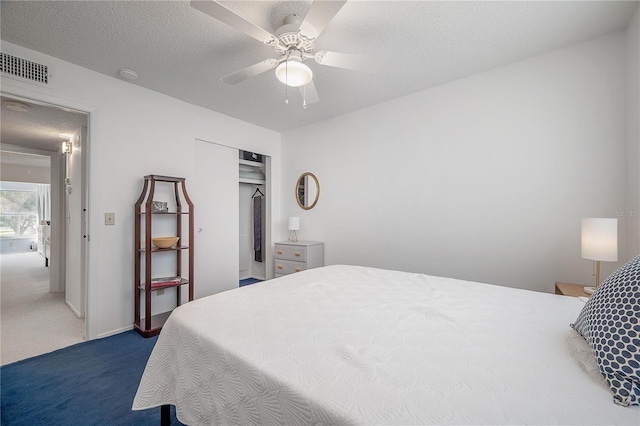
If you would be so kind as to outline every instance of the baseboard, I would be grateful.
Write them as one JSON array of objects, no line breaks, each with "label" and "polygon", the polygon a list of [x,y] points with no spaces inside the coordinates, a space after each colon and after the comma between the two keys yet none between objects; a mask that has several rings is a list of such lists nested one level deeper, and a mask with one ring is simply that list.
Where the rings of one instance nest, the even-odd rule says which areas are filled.
[{"label": "baseboard", "polygon": [[96,338],[102,338],[107,337],[125,332],[133,329],[133,325],[128,325],[130,326],[126,326],[119,329],[113,330],[103,333],[99,333]]},{"label": "baseboard", "polygon": [[76,316],[76,317],[80,319],[84,319],[84,315],[77,310],[73,305],[66,300],[65,299],[65,303]]}]

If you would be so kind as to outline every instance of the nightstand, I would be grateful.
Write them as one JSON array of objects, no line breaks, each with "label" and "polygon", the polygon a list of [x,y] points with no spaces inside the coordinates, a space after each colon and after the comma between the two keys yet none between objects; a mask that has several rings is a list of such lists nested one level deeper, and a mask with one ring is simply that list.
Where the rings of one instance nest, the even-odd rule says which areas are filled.
[{"label": "nightstand", "polygon": [[280,242],[275,244],[275,276],[279,277],[304,270],[324,266],[324,258],[323,243],[310,241],[299,241],[297,242]]},{"label": "nightstand", "polygon": [[585,292],[584,293],[584,288],[588,286],[578,284],[559,282],[555,282],[555,294],[562,295],[577,297],[590,297],[591,295]]}]

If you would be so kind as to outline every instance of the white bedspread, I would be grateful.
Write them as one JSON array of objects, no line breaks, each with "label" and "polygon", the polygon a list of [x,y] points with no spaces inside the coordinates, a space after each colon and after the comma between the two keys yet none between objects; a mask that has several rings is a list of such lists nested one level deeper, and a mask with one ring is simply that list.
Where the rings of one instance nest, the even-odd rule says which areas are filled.
[{"label": "white bedspread", "polygon": [[314,269],[200,299],[177,308],[166,323],[145,369],[133,406],[135,410],[170,404],[176,405],[178,418],[186,424],[292,425],[345,424],[640,424],[640,409],[616,406],[605,383],[600,377],[586,342],[569,327],[585,304],[575,298],[410,273],[351,266],[332,266]]}]

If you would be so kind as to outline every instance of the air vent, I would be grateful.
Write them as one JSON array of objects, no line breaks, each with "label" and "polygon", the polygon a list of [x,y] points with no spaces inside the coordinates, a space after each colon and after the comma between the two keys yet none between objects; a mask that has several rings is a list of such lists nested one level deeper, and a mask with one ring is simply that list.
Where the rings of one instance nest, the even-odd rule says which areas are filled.
[{"label": "air vent", "polygon": [[10,77],[17,78],[21,80],[27,81],[44,85],[48,85],[50,76],[48,66],[14,56],[3,53],[1,53],[0,72]]}]

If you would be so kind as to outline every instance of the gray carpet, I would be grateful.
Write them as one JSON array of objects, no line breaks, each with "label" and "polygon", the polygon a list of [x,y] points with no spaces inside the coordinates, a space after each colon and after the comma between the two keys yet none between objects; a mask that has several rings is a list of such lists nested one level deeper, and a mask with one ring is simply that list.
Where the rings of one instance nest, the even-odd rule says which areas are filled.
[{"label": "gray carpet", "polygon": [[84,320],[78,319],[65,303],[63,293],[49,293],[49,269],[44,266],[44,258],[36,252],[18,252],[0,255],[0,291],[1,295],[0,318],[0,363],[3,365],[34,356],[46,353],[84,341]]}]

